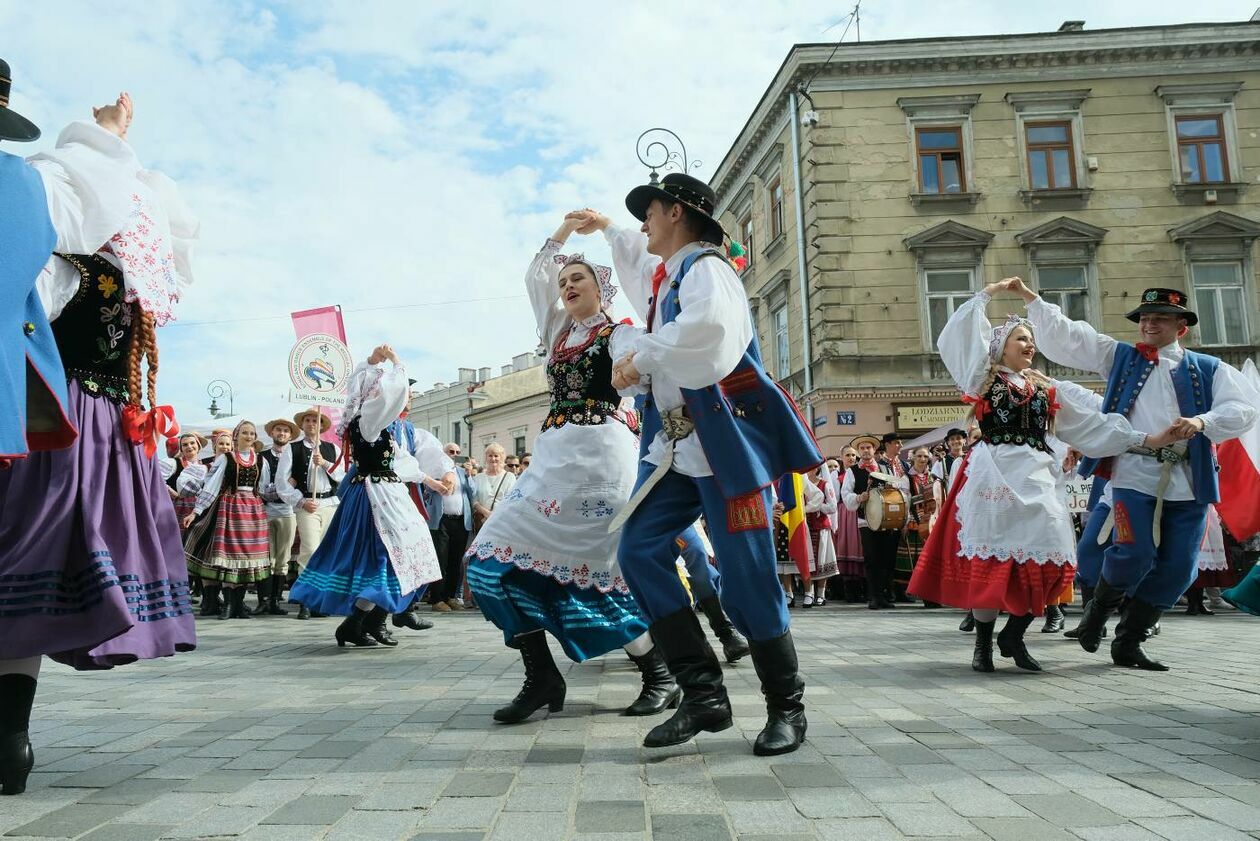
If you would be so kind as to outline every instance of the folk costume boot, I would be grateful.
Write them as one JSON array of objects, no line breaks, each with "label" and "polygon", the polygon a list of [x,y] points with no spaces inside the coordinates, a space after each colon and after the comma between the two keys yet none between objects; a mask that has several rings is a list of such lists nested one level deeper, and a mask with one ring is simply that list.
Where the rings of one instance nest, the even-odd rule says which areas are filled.
[{"label": "folk costume boot", "polygon": [[1112,611],[1116,609],[1124,599],[1124,591],[1111,587],[1105,579],[1100,576],[1092,598],[1085,609],[1078,629],[1077,640],[1084,650],[1091,653],[1096,652],[1101,642],[1107,620]]},{"label": "folk costume boot", "polygon": [[1203,588],[1192,588],[1186,592],[1187,606],[1186,615],[1213,615],[1213,611],[1205,604],[1205,592]]},{"label": "folk costume boot", "polygon": [[627,653],[641,673],[642,685],[638,698],[621,713],[626,716],[644,716],[658,714],[668,708],[676,708],[682,697],[682,691],[677,685],[657,647],[654,647],[641,657]]},{"label": "folk costume boot", "polygon": [[420,598],[414,598],[405,612],[394,614],[391,618],[392,624],[396,627],[404,627],[419,631],[433,628],[433,623],[423,619],[419,616]]},{"label": "folk costume boot", "polygon": [[252,614],[249,608],[245,604],[245,598],[247,590],[244,586],[240,586],[231,591],[231,600],[230,617],[234,619],[248,619],[252,618]]},{"label": "folk costume boot", "polygon": [[[1086,610],[1093,597],[1094,588],[1087,585],[1082,585],[1082,611]],[[1068,638],[1075,639],[1079,639],[1080,627],[1079,623],[1075,628],[1065,631],[1063,635]],[[1106,639],[1108,635],[1105,623],[1102,628],[1100,639]]]},{"label": "folk costume boot", "polygon": [[252,614],[256,616],[266,615],[268,607],[268,600],[271,590],[271,583],[275,577],[270,577],[257,583],[258,602],[257,606],[253,609]]},{"label": "folk costume boot", "polygon": [[672,717],[650,730],[643,742],[644,747],[663,747],[687,742],[700,732],[719,732],[732,726],[732,711],[722,678],[721,667],[700,626],[694,611],[684,608],[653,623],[650,628],[652,638],[683,693],[682,701]]},{"label": "folk costume boot", "polygon": [[217,618],[220,620],[226,620],[231,618],[234,595],[240,588],[224,588],[221,592],[221,596]]},{"label": "folk costume boot", "polygon": [[1029,671],[1037,672],[1042,671],[1042,666],[1029,654],[1024,641],[1024,636],[1035,617],[1032,613],[1021,616],[1011,615],[997,638],[998,648],[1001,656],[1014,659],[1015,664],[1020,668]]},{"label": "folk costume boot", "polygon": [[1124,608],[1115,629],[1115,636],[1111,644],[1111,654],[1113,662],[1117,665],[1152,671],[1168,671],[1169,667],[1161,662],[1148,658],[1142,648],[1142,643],[1147,637],[1148,629],[1156,625],[1162,613],[1160,609],[1138,599],[1129,599]]},{"label": "folk costume boot", "polygon": [[366,634],[380,644],[393,648],[399,644],[387,628],[385,623],[389,615],[385,609],[378,606],[371,610],[364,622],[364,630]]},{"label": "folk costume boot", "polygon": [[283,587],[285,582],[283,577],[273,575],[270,580],[270,587],[266,613],[269,615],[288,615],[288,610],[282,607],[281,603],[283,599]]},{"label": "folk costume boot", "polygon": [[750,650],[748,643],[734,628],[722,607],[718,596],[712,595],[699,600],[698,604],[704,613],[714,634],[722,644],[725,661],[732,664],[749,654]]},{"label": "folk costume boot", "polygon": [[221,606],[220,596],[221,586],[217,584],[205,584],[203,588],[203,597],[201,605],[200,615],[204,617],[215,616],[220,612]]},{"label": "folk costume boot", "polygon": [[308,607],[304,604],[299,604],[299,609],[296,618],[300,620],[308,620],[312,617]]},{"label": "folk costume boot", "polygon": [[959,631],[965,633],[969,633],[975,630],[977,623],[970,609],[958,626]]},{"label": "folk costume boot", "polygon": [[378,644],[366,634],[364,626],[369,614],[369,612],[355,606],[352,613],[335,629],[335,638],[339,647],[344,647],[347,642],[358,647],[373,647]]},{"label": "folk costume boot", "polygon": [[562,711],[567,687],[556,665],[544,632],[542,629],[517,636],[513,641],[520,652],[525,670],[525,678],[521,690],[511,702],[493,712],[493,718],[501,723],[512,724],[524,721],[545,705],[551,713]]},{"label": "folk costume boot", "polygon": [[975,635],[975,644],[973,653],[972,666],[973,670],[980,672],[991,672],[995,671],[992,653],[993,633],[996,621],[984,622],[973,620]]},{"label": "folk costume boot", "polygon": [[786,631],[782,636],[768,641],[751,641],[750,645],[754,666],[761,683],[767,711],[767,723],[754,742],[754,754],[760,756],[773,756],[795,751],[805,739],[807,726],[803,702],[804,682],[799,673],[797,654],[790,631]]},{"label": "folk costume boot", "polygon": [[1065,616],[1061,606],[1057,605],[1047,605],[1046,612],[1045,623],[1041,629],[1041,633],[1057,633],[1063,630],[1065,622]]},{"label": "folk costume boot", "polygon": [[0,675],[0,795],[18,795],[25,791],[27,779],[34,764],[34,755],[29,739],[29,720],[35,694],[37,681],[30,675],[12,673]]}]

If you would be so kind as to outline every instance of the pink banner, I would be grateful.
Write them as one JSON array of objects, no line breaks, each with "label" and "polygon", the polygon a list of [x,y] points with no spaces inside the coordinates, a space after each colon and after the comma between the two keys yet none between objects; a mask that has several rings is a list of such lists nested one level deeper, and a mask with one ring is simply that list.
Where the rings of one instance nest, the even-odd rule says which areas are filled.
[{"label": "pink banner", "polygon": [[[331,335],[346,344],[345,332],[340,305],[319,308],[295,312],[291,314],[296,336],[298,340],[315,333]],[[323,409],[329,416],[333,424],[321,437],[325,440],[340,446],[340,442],[334,431],[341,416],[341,410],[334,408]]]}]

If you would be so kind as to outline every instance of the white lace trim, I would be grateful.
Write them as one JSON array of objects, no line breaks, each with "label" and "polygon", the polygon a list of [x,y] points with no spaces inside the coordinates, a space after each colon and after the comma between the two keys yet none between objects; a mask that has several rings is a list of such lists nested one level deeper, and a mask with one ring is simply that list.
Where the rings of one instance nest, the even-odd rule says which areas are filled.
[{"label": "white lace trim", "polygon": [[522,570],[550,577],[562,584],[573,584],[583,589],[595,588],[601,593],[607,593],[614,590],[620,593],[629,593],[628,585],[618,569],[604,570],[592,570],[588,564],[567,559],[561,560],[535,556],[532,552],[515,549],[510,545],[503,545],[490,541],[478,541],[469,548],[465,557],[496,561],[505,564],[511,564]]}]

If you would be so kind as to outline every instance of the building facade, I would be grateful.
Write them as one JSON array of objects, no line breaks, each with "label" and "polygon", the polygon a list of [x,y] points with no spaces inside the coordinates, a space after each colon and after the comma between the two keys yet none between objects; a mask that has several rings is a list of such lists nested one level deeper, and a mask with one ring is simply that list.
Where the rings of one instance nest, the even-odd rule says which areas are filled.
[{"label": "building facade", "polygon": [[[1186,290],[1202,320],[1185,342],[1237,364],[1257,356],[1260,328],[1254,245],[1260,230],[1260,68],[1260,22],[1205,24],[1090,31],[1071,21],[1056,33],[794,46],[713,178],[722,222],[749,247],[751,264],[743,276],[768,369],[812,411],[817,437],[830,454],[859,432],[897,430],[909,438],[963,417],[959,395],[935,351],[936,336],[954,309],[987,283],[1015,274],[1070,313],[1121,339],[1134,339],[1136,327],[1123,317],[1147,286]],[[793,166],[789,94],[807,83],[805,96],[798,93],[802,229],[796,225],[797,169]],[[798,241],[804,245],[808,325],[802,322]],[[1043,363],[1049,373],[1098,385],[1092,376]],[[992,303],[990,316],[1023,310],[1014,297]],[[805,394],[806,330],[813,389]]]}]

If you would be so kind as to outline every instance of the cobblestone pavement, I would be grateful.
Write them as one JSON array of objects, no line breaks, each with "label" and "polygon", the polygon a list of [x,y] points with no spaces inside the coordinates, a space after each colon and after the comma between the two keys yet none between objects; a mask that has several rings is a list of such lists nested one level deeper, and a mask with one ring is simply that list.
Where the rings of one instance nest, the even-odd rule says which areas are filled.
[{"label": "cobblestone pavement", "polygon": [[406,636],[400,649],[340,650],[330,641],[335,620],[199,621],[200,649],[191,655],[99,673],[77,673],[46,662],[32,726],[38,766],[25,796],[0,798],[0,836],[130,841],[228,836],[246,839],[459,839],[667,839],[671,841],[946,838],[1004,841],[1225,841],[1260,837],[1260,621],[1230,612],[1202,618],[1169,617],[1151,650],[1175,668],[1168,675],[1116,669],[1062,639],[1030,633],[1033,650],[1049,671],[1039,676],[1018,672],[1005,660],[992,676],[969,670],[970,637],[957,632],[958,613],[907,607],[884,613],[831,606],[796,613],[794,629],[808,686],[809,742],[795,754],[762,760],[751,755],[751,742],[764,718],[751,663],[727,670],[738,726],[674,749],[646,752],[638,744],[655,719],[627,719],[616,714],[637,692],[637,673],[621,653],[567,668],[568,700],[564,712],[512,727],[494,725],[489,712],[516,692],[522,672],[516,658],[476,612],[435,616],[437,629]]}]

